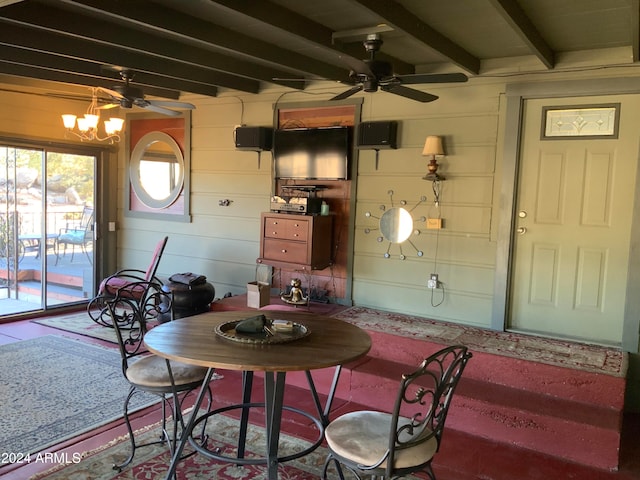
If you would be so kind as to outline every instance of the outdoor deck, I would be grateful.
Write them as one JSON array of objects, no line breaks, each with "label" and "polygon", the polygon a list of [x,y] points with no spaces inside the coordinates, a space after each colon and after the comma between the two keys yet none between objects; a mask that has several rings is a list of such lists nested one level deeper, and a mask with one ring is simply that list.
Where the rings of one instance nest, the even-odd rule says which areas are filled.
[{"label": "outdoor deck", "polygon": [[[92,296],[93,290],[93,267],[86,255],[77,247],[72,262],[70,248],[64,256],[61,251],[56,266],[56,254],[53,248],[47,248],[47,271],[46,304],[50,306],[81,301]],[[0,316],[9,315],[41,309],[43,303],[42,294],[42,259],[38,256],[38,248],[27,248],[24,256],[19,263],[16,283],[14,271],[8,271],[6,260],[0,265]],[[94,255],[89,250],[89,255]]]}]

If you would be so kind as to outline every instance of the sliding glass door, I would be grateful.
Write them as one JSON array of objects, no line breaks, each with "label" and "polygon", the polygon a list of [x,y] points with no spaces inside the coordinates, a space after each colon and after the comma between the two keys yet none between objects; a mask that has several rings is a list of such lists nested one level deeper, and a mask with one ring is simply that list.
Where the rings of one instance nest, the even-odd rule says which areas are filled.
[{"label": "sliding glass door", "polygon": [[95,180],[96,157],[92,155],[80,155],[63,151],[0,145],[0,316],[23,313],[86,300],[93,293],[94,271]]}]

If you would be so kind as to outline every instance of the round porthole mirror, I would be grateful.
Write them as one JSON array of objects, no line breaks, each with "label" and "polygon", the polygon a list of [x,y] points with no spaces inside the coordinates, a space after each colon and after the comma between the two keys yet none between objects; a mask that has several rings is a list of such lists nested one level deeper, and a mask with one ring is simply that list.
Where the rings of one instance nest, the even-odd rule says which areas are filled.
[{"label": "round porthole mirror", "polygon": [[132,151],[129,170],[131,184],[136,195],[147,207],[157,209],[167,208],[175,202],[180,195],[184,182],[184,159],[179,146],[171,136],[162,132],[152,132],[143,136],[138,142]]},{"label": "round porthole mirror", "polygon": [[413,231],[413,219],[411,215],[406,209],[399,207],[393,207],[386,211],[380,218],[379,227],[384,238],[390,242],[395,243],[401,243],[407,240],[411,235]]}]

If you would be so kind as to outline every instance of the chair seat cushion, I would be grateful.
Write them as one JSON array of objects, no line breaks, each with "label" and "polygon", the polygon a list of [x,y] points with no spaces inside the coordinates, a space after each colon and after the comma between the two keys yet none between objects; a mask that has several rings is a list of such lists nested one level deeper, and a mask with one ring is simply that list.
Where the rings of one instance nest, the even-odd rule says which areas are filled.
[{"label": "chair seat cushion", "polygon": [[[155,355],[148,355],[141,358],[130,365],[126,371],[127,378],[131,383],[141,387],[165,388],[171,388],[171,382],[166,365],[166,359]],[[196,382],[200,382],[204,379],[207,372],[207,368],[185,364],[180,362],[172,361],[170,363],[176,387],[187,385]]]},{"label": "chair seat cushion", "polygon": [[110,296],[114,296],[119,293],[122,297],[139,299],[143,296],[147,285],[145,284],[134,284],[137,282],[130,278],[115,277],[109,277],[103,280],[100,285],[98,290],[99,294],[105,294]]},{"label": "chair seat cushion", "polygon": [[[326,428],[325,435],[329,448],[337,455],[356,464],[367,465],[373,465],[379,462],[386,453],[388,448],[392,416],[387,413],[372,411],[359,411],[345,414],[332,421]],[[432,459],[437,450],[438,443],[436,437],[432,437],[427,440],[412,447],[396,451],[396,457],[395,468],[405,468],[423,464]],[[400,418],[399,425],[409,424],[410,420],[406,418]],[[431,431],[415,432],[427,437]],[[379,467],[384,469],[387,463],[386,459]],[[409,440],[407,436],[403,441]]]},{"label": "chair seat cushion", "polygon": [[69,231],[63,234],[59,235],[57,240],[62,243],[81,244],[85,243],[86,232],[83,230],[72,230],[74,231]]}]

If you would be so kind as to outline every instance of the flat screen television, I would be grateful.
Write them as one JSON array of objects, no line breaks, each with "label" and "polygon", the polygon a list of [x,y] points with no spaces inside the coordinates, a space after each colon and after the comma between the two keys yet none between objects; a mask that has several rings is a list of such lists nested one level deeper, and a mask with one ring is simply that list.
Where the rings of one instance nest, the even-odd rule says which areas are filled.
[{"label": "flat screen television", "polygon": [[351,127],[334,127],[289,129],[279,129],[274,131],[273,148],[276,178],[291,179],[317,179],[321,180],[348,179],[352,144],[351,139]]}]

